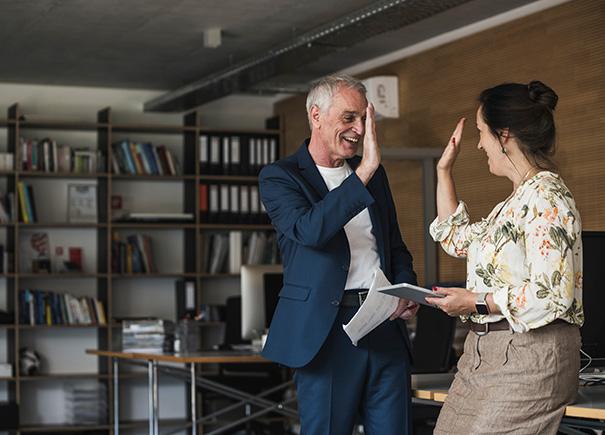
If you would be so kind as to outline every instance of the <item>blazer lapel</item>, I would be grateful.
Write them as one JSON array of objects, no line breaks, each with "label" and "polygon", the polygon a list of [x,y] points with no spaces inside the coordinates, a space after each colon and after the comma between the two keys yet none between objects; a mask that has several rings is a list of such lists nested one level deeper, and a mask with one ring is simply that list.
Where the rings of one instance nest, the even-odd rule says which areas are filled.
[{"label": "blazer lapel", "polygon": [[308,150],[309,139],[306,139],[297,152],[298,164],[302,177],[311,185],[318,195],[322,198],[328,193],[328,189],[311,156]]}]

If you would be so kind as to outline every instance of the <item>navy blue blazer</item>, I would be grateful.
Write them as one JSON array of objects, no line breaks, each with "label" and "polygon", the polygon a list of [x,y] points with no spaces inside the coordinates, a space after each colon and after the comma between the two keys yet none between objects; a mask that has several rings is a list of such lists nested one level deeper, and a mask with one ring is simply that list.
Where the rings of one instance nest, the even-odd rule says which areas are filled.
[{"label": "navy blue blazer", "polygon": [[[262,354],[266,358],[293,368],[305,366],[318,352],[332,328],[345,287],[350,261],[350,250],[344,227],[347,222],[367,207],[372,221],[372,232],[375,236],[382,270],[392,283],[408,282],[416,284],[416,276],[412,267],[412,257],[402,239],[396,217],[396,213],[385,170],[380,166],[366,187],[354,172],[338,187],[329,192],[309,152],[307,139],[297,152],[266,167],[260,172],[259,183],[261,198],[276,231],[284,268],[284,282]],[[360,156],[347,160],[353,170],[359,165]],[[409,345],[405,322],[398,320],[406,341]]]}]

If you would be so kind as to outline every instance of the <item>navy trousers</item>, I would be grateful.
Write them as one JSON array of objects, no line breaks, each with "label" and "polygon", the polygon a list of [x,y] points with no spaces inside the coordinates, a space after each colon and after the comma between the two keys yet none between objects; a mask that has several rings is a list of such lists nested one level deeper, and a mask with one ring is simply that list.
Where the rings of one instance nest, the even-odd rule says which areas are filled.
[{"label": "navy trousers", "polygon": [[356,313],[356,308],[340,308],[338,316],[326,341],[317,355],[308,365],[296,370],[294,378],[296,384],[302,435],[351,435],[354,425],[362,423],[366,435],[411,435],[410,363],[407,350],[401,331],[395,322],[386,321],[365,337],[354,347],[342,327]]}]

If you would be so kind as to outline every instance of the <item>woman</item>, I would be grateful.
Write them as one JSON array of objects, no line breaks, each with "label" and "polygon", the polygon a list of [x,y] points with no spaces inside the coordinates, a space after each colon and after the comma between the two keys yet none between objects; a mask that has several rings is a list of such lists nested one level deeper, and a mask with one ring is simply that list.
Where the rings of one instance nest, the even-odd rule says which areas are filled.
[{"label": "woman", "polygon": [[527,84],[503,84],[481,92],[476,118],[480,137],[478,148],[487,154],[489,169],[492,174],[509,178],[512,183],[512,193],[485,218],[471,225],[465,204],[457,200],[452,171],[458,153],[465,119],[460,120],[437,165],[438,178],[437,197],[438,216],[430,228],[431,235],[451,256],[467,258],[467,288],[434,288],[444,298],[427,298],[428,301],[452,316],[459,316],[471,325],[458,366],[458,371],[438,420],[434,434],[555,434],[566,406],[574,399],[578,384],[580,338],[579,327],[583,322],[581,295],[582,267],[581,222],[572,195],[554,168],[551,158],[554,152],[555,132],[553,114],[558,98],[554,91],[538,80]]}]

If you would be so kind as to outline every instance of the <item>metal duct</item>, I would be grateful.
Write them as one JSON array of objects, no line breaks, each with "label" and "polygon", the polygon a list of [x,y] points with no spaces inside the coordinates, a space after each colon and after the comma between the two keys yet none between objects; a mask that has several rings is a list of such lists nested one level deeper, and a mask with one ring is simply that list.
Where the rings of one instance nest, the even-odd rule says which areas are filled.
[{"label": "metal duct", "polygon": [[315,61],[334,52],[346,50],[358,43],[377,35],[397,29],[424,19],[471,0],[381,0],[332,22],[324,25],[271,49],[266,53],[250,59],[149,101],[144,106],[144,111],[176,112],[185,111],[236,92],[244,92],[259,83],[284,73],[293,72],[299,67]]}]

